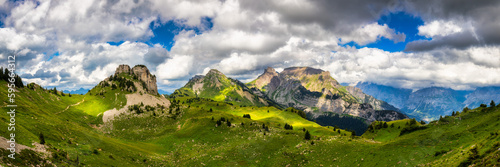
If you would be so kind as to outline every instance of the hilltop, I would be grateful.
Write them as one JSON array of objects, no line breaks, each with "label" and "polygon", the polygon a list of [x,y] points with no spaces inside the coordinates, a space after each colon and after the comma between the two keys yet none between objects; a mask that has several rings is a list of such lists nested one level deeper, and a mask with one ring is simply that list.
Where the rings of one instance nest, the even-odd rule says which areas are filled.
[{"label": "hilltop", "polygon": [[170,95],[172,98],[181,97],[196,97],[207,98],[212,99],[216,101],[228,102],[236,105],[251,106],[273,106],[280,107],[270,100],[266,96],[261,93],[255,92],[250,90],[246,85],[239,81],[228,77],[219,71],[215,69],[211,69],[206,75],[197,75],[190,79],[188,83],[183,87],[175,91]]}]

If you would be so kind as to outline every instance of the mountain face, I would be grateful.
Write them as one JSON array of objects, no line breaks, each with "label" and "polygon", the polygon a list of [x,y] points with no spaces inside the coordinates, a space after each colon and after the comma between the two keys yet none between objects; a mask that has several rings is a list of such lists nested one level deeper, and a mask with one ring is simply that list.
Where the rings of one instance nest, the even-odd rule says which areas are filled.
[{"label": "mountain face", "polygon": [[[363,118],[370,122],[383,119],[390,120],[394,120],[406,118],[404,114],[399,113],[395,111],[389,112],[382,112],[376,111],[372,105],[367,103],[361,103],[365,101],[382,104],[383,103],[365,96],[358,90],[351,88],[357,95],[364,98],[358,98],[349,92],[345,87],[340,85],[336,80],[331,77],[329,72],[317,69],[306,67],[292,67],[284,69],[280,74],[273,69],[269,67],[255,80],[247,84],[251,88],[260,90],[271,99],[280,104],[287,107],[294,107],[306,111],[309,117],[313,119],[328,113],[346,114]],[[378,109],[389,110],[395,107],[384,108],[382,105],[376,105]]]},{"label": "mountain face", "polygon": [[146,110],[149,111],[159,111],[170,106],[170,101],[163,96],[158,94],[156,82],[156,77],[150,73],[146,66],[142,65],[137,65],[132,68],[127,65],[119,65],[116,70],[114,75],[111,76],[100,82],[99,84],[89,91],[88,95],[101,97],[100,98],[105,101],[112,102],[112,106],[102,113],[103,122],[108,122],[114,120],[116,116],[125,115],[132,115],[132,111],[136,111],[136,113],[141,113]]},{"label": "mountain face", "polygon": [[462,109],[462,103],[465,99],[459,93],[451,89],[438,87],[432,87],[428,88],[424,88],[412,93],[409,97],[405,104],[405,107],[401,109],[406,112],[409,116],[414,117],[428,121],[439,118],[440,115],[451,115],[451,111],[457,111]]},{"label": "mountain face", "polygon": [[462,103],[465,107],[474,108],[478,107],[481,104],[490,104],[491,100],[493,100],[497,103],[500,102],[500,87],[480,87],[465,96],[466,100]]},{"label": "mountain face", "polygon": [[145,89],[145,91],[151,94],[158,94],[158,92],[156,82],[156,77],[150,73],[146,66],[142,65],[138,65],[134,66],[131,70],[130,66],[126,65],[119,65],[116,70],[115,72],[115,76],[119,75],[119,74],[123,73],[131,75],[135,77],[139,80],[143,82],[143,85],[142,85]]},{"label": "mountain face", "polygon": [[375,110],[390,110],[399,111],[399,109],[395,107],[384,101],[376,99],[376,98],[370,95],[366,94],[360,89],[356,87],[350,86],[345,86],[346,90],[352,95],[358,99],[358,102],[362,103],[366,103],[371,105],[373,106]]},{"label": "mountain face", "polygon": [[270,101],[266,96],[259,92],[255,92],[247,87],[246,85],[239,81],[231,78],[229,78],[219,71],[215,69],[211,69],[206,75],[197,75],[190,79],[187,84],[183,87],[175,91],[171,96],[174,97],[181,97],[186,96],[208,98],[212,99],[216,101],[223,101],[232,102],[236,104],[242,105],[265,106],[274,105],[274,102]]},{"label": "mountain face", "polygon": [[89,90],[90,89],[79,88],[81,89],[70,91],[65,90],[62,92],[66,93],[75,94],[86,94]]},{"label": "mountain face", "polygon": [[384,101],[400,109],[405,107],[405,104],[413,90],[409,89],[395,88],[393,87],[375,84],[370,83],[366,82],[360,82],[354,87],[360,88],[363,92],[372,96],[376,98]]},{"label": "mountain face", "polygon": [[424,88],[413,92],[408,89],[397,88],[369,83],[359,83],[355,86],[378,99],[386,101],[390,104],[400,108],[403,112],[412,117],[429,121],[438,119],[440,115],[450,115],[454,111],[461,111],[464,107],[475,108],[482,104],[489,104],[491,100],[500,101],[500,87],[480,87],[473,91],[459,91],[447,88],[437,87]]}]

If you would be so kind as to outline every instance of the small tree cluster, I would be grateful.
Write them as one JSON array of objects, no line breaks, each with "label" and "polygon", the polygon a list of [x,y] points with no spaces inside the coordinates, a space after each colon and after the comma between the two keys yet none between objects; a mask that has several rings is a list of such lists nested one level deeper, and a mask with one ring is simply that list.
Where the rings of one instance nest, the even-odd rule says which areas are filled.
[{"label": "small tree cluster", "polygon": [[285,111],[289,111],[297,114],[303,118],[306,118],[306,113],[304,111],[296,109],[292,107],[288,107],[290,108],[285,109]]},{"label": "small tree cluster", "polygon": [[267,125],[263,124],[262,123],[262,127],[264,130],[269,132],[269,127]]},{"label": "small tree cluster", "polygon": [[19,88],[23,88],[24,86],[22,80],[22,78],[16,74],[10,72],[7,68],[3,69],[4,68],[0,67],[0,78],[5,81],[7,82],[11,82],[12,80],[12,78],[14,78],[14,82],[15,87]]},{"label": "small tree cluster", "polygon": [[250,114],[245,114],[244,113],[243,118],[246,118],[251,119],[251,118]]},{"label": "small tree cluster", "polygon": [[293,126],[286,123],[285,122],[284,129],[287,130],[293,130]]},{"label": "small tree cluster", "polygon": [[223,117],[220,118],[220,119],[216,121],[216,125],[219,126],[221,126],[223,122],[226,122],[226,125],[229,127],[232,125],[230,121],[228,121],[230,120]]}]

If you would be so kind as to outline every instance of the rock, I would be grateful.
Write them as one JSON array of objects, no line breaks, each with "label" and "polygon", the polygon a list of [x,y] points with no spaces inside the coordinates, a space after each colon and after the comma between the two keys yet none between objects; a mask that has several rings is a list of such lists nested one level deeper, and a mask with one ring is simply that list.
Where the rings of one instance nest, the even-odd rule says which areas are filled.
[{"label": "rock", "polygon": [[156,76],[152,75],[146,66],[140,65],[136,65],[131,70],[133,74],[137,76],[139,80],[144,82],[146,85],[146,89],[148,93],[154,94],[158,94],[157,86],[156,81]]},{"label": "rock", "polygon": [[150,73],[150,72],[146,66],[142,65],[138,65],[134,66],[131,70],[130,66],[126,65],[123,64],[118,66],[115,72],[115,75],[122,74],[120,73],[125,73],[131,75],[136,76],[138,80],[144,82],[145,86],[146,92],[154,95],[158,94],[157,86],[156,81],[156,77]]},{"label": "rock", "polygon": [[129,65],[121,64],[123,65],[119,65],[116,70],[115,73],[115,75],[117,75],[121,73],[126,73],[131,74],[130,71],[131,70]]}]

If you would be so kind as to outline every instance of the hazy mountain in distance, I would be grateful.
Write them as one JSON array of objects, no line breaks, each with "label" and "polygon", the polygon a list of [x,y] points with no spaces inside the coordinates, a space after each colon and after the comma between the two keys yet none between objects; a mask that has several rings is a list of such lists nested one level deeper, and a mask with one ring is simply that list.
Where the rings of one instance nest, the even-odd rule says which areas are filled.
[{"label": "hazy mountain in distance", "polygon": [[464,107],[475,108],[482,104],[489,104],[491,100],[500,101],[500,87],[479,87],[473,91],[455,90],[447,88],[437,87],[432,87],[420,89],[414,92],[412,90],[408,89],[397,88],[389,86],[380,85],[372,83],[363,82],[357,84],[356,87],[360,88],[364,92],[401,109],[401,111],[412,117],[419,119],[423,119],[427,121],[438,119],[440,115],[449,115],[454,111],[461,111]]},{"label": "hazy mountain in distance", "polygon": [[70,91],[66,90],[63,90],[64,93],[77,94],[85,94],[91,89],[87,89],[81,88],[79,89]]}]

